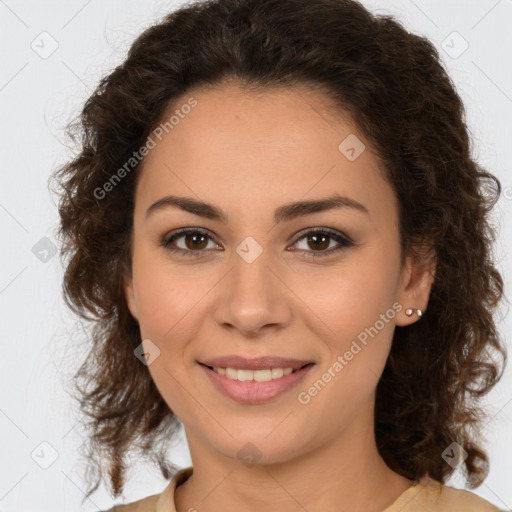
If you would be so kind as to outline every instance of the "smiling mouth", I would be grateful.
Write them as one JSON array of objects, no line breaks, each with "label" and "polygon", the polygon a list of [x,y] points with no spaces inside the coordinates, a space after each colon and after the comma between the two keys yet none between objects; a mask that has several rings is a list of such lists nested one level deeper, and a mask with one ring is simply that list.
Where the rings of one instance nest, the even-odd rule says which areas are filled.
[{"label": "smiling mouth", "polygon": [[282,378],[284,376],[297,372],[306,367],[313,365],[315,363],[307,363],[299,368],[283,367],[267,368],[256,370],[225,367],[216,367],[200,364],[216,373],[225,377],[231,380],[236,380],[244,382],[252,381],[261,382],[266,382]]},{"label": "smiling mouth", "polygon": [[257,405],[266,403],[283,395],[299,384],[314,367],[316,363],[310,362],[294,369],[290,367],[249,369],[213,367],[202,363],[198,363],[215,388],[225,396],[237,402],[248,405]]}]

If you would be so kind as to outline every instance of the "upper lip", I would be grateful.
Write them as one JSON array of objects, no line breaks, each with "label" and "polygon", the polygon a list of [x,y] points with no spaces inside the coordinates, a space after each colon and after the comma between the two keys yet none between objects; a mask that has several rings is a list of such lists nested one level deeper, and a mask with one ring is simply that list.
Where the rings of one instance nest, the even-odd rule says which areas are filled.
[{"label": "upper lip", "polygon": [[229,356],[218,357],[198,362],[206,366],[215,367],[241,369],[255,370],[273,368],[288,368],[299,369],[313,361],[300,360],[275,356],[267,356],[255,358],[247,358],[235,355],[227,355]]}]

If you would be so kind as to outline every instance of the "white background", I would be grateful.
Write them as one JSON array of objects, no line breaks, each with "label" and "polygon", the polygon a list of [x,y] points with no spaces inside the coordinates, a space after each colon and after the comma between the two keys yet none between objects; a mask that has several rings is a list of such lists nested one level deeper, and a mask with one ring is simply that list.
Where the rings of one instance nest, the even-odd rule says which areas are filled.
[{"label": "white background", "polygon": [[[147,25],[175,7],[178,3],[152,0],[78,0],[54,2],[0,0],[0,43],[2,50],[0,72],[1,157],[0,218],[2,238],[0,269],[0,300],[2,341],[0,427],[1,431],[0,512],[101,510],[114,504],[103,487],[81,506],[85,483],[82,479],[83,460],[77,455],[81,440],[74,402],[66,392],[67,383],[80,361],[76,357],[78,347],[83,344],[83,334],[64,305],[60,291],[62,272],[58,256],[47,255],[48,261],[42,262],[31,250],[44,236],[53,241],[58,220],[56,207],[47,189],[48,174],[70,156],[62,130],[103,76],[121,62],[130,43]],[[449,1],[403,0],[363,2],[372,10],[394,14],[413,32],[428,36],[436,44],[467,107],[467,122],[474,140],[474,156],[500,179],[505,190],[495,213],[501,228],[497,254],[507,293],[512,277],[511,233],[512,203],[512,58],[512,0]],[[474,491],[503,509],[512,509],[512,372],[509,367],[504,378],[489,397],[490,420],[485,429],[492,469],[486,482]],[[161,491],[167,484],[157,471],[133,460],[125,500],[130,501]],[[171,450],[173,462],[183,467],[191,463],[184,440]],[[502,309],[501,331],[511,347],[511,322],[506,304]],[[30,45],[50,50],[53,39],[59,44],[54,54],[42,59]],[[54,449],[59,457],[45,470],[30,456],[35,451],[34,459],[49,463]],[[459,477],[448,483],[463,488]],[[459,56],[465,40],[470,46]],[[443,48],[451,47],[451,57]]]}]

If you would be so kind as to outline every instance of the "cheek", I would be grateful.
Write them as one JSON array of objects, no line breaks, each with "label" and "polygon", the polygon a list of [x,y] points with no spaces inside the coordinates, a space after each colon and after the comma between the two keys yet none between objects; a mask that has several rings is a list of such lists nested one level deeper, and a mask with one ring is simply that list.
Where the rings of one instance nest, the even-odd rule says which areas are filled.
[{"label": "cheek", "polygon": [[206,293],[209,288],[207,276],[194,275],[193,266],[182,265],[178,267],[169,261],[163,249],[151,247],[149,243],[145,246],[141,242],[133,254],[133,281],[140,325],[145,335],[151,334],[159,338],[170,336],[174,326],[184,318],[193,307]]},{"label": "cheek", "polygon": [[328,296],[332,300],[312,304],[311,308],[322,321],[308,327],[323,339],[325,357],[317,371],[300,390],[299,402],[314,416],[313,411],[319,411],[324,425],[338,426],[347,422],[371,402],[390,350],[394,328],[394,318],[397,312],[393,307],[392,294],[382,281],[369,278],[368,274],[362,271],[354,273],[345,273],[336,279],[329,280]]},{"label": "cheek", "polygon": [[357,407],[375,388],[388,356],[394,330],[397,304],[395,298],[399,266],[399,253],[382,252],[376,246],[374,250],[365,249],[329,271],[317,269],[314,273],[303,273],[292,287],[304,301],[308,310],[315,313],[303,316],[310,319],[307,328],[324,341],[325,359],[314,380],[320,378],[329,389],[319,401],[327,400]]},{"label": "cheek", "polygon": [[[377,247],[356,251],[338,265],[327,268],[317,268],[311,267],[311,271],[294,272],[291,288],[296,291],[309,312],[304,318],[309,317],[317,326],[314,330],[325,339],[330,340],[330,345],[333,350],[343,349],[346,344],[366,328],[373,326],[387,311],[392,320],[395,314],[392,305],[395,301],[399,268],[398,254],[389,254],[389,247],[382,250]],[[389,336],[393,329],[392,322],[387,321],[383,327],[379,321],[378,328],[383,331],[384,338]],[[388,256],[384,254],[388,249]]]},{"label": "cheek", "polygon": [[155,248],[139,246],[134,251],[132,268],[140,331],[145,350],[156,355],[148,366],[148,370],[158,390],[171,409],[178,417],[187,416],[188,407],[186,394],[183,390],[188,377],[186,369],[183,365],[183,354],[186,349],[187,330],[197,311],[193,306],[199,299],[197,289],[194,285],[196,281],[185,272],[177,272]]}]

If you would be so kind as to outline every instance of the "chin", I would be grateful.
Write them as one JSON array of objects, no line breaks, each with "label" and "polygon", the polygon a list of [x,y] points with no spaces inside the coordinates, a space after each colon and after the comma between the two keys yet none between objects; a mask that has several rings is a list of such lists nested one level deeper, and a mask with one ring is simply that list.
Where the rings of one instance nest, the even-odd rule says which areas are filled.
[{"label": "chin", "polygon": [[[222,443],[216,446],[217,451],[226,457],[239,461],[248,467],[286,463],[291,461],[298,456],[297,447],[299,439],[295,443],[293,438],[287,437],[288,443],[284,444],[282,435],[277,435],[276,431],[269,435],[272,429],[268,429],[263,432],[250,435],[245,434],[237,436],[228,437],[225,444]],[[276,435],[275,439],[269,439],[274,435]],[[304,441],[303,437],[300,441]]]}]

